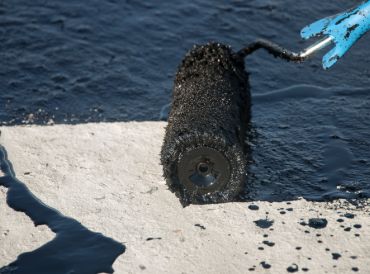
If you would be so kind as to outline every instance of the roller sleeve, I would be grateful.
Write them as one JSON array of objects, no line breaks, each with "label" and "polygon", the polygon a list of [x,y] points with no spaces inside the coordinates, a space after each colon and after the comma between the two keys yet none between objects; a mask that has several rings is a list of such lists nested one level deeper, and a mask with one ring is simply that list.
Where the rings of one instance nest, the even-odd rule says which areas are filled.
[{"label": "roller sleeve", "polygon": [[161,152],[161,162],[163,166],[164,176],[169,187],[180,199],[183,204],[196,203],[213,203],[230,201],[238,195],[243,185],[246,174],[245,163],[245,150],[244,135],[250,116],[250,90],[248,80],[248,75],[245,71],[243,59],[232,52],[230,48],[224,45],[214,43],[194,47],[185,57],[177,72],[173,90],[172,105],[168,120],[164,141]]}]

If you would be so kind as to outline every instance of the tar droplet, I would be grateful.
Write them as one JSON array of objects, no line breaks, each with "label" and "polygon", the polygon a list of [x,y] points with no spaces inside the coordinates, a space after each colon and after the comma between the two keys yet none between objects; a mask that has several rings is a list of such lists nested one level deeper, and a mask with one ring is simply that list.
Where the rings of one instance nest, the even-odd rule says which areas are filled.
[{"label": "tar droplet", "polygon": [[346,227],[344,230],[344,231],[349,232],[351,229],[351,227]]},{"label": "tar droplet", "polygon": [[272,266],[264,261],[263,261],[260,263],[263,268],[266,269],[270,269],[271,267]]},{"label": "tar droplet", "polygon": [[259,210],[259,207],[256,205],[252,204],[247,207],[251,210],[255,210],[253,211]]},{"label": "tar droplet", "polygon": [[354,214],[350,213],[346,213],[345,212],[344,217],[351,219],[352,219],[356,216]]},{"label": "tar droplet", "polygon": [[359,271],[359,268],[357,267],[352,267],[352,271],[357,272]]},{"label": "tar droplet", "polygon": [[297,249],[295,250],[301,250],[303,248],[299,246],[295,248]]},{"label": "tar droplet", "polygon": [[287,268],[287,271],[290,273],[298,272],[299,268],[297,264],[293,264]]},{"label": "tar droplet", "polygon": [[356,224],[355,223],[354,228],[359,229],[362,227],[360,224]]},{"label": "tar droplet", "polygon": [[311,218],[310,220],[309,218],[309,222],[308,225],[313,228],[318,229],[322,229],[326,227],[328,222],[326,219],[320,218]]},{"label": "tar droplet", "polygon": [[341,254],[337,253],[332,253],[332,259],[334,260],[338,260],[341,256]]},{"label": "tar droplet", "polygon": [[308,272],[309,270],[310,269],[303,267],[305,268],[302,268],[303,273],[304,272]]},{"label": "tar droplet", "polygon": [[336,220],[338,221],[336,222],[340,222],[340,223],[345,221],[341,218],[340,218]]},{"label": "tar droplet", "polygon": [[274,222],[273,220],[265,219],[261,219],[253,222],[259,227],[263,229],[266,229],[272,226]]},{"label": "tar droplet", "polygon": [[263,245],[264,244],[270,247],[274,246],[276,244],[273,242],[267,241],[263,241]]}]

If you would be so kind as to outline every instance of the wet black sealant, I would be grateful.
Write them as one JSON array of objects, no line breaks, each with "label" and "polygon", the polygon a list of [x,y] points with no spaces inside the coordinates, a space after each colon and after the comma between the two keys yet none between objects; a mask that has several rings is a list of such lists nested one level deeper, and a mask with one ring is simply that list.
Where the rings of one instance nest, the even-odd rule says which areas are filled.
[{"label": "wet black sealant", "polygon": [[58,274],[75,273],[81,274],[114,273],[112,266],[117,257],[125,252],[125,246],[118,242],[99,233],[93,232],[89,230],[76,220],[69,217],[64,216],[56,210],[46,205],[30,192],[26,185],[19,181],[16,177],[12,166],[7,157],[7,153],[4,147],[0,146],[0,157],[1,171],[6,175],[0,178],[0,185],[8,189],[7,194],[7,202],[10,207],[17,211],[25,213],[33,222],[35,226],[44,225],[48,226],[56,235],[54,239],[37,249],[33,251],[21,254],[15,261],[6,266],[0,268],[0,273],[5,274],[28,274],[32,273],[43,274]]}]

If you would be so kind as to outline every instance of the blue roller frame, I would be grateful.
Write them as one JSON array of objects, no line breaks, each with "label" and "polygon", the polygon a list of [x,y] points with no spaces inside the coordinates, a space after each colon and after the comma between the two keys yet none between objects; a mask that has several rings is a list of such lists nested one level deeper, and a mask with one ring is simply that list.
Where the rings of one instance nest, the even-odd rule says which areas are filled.
[{"label": "blue roller frame", "polygon": [[327,69],[333,66],[353,45],[357,41],[368,31],[370,30],[370,1],[367,1],[355,8],[345,12],[319,20],[303,28],[301,32],[301,37],[304,39],[308,39],[312,37],[323,36],[327,36],[331,38],[335,45],[336,46],[323,57],[323,67]]}]

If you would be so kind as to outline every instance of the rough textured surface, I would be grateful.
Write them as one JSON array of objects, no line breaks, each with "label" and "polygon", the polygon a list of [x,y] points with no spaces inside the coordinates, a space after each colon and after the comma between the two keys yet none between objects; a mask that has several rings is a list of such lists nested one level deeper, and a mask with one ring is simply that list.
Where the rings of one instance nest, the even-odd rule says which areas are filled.
[{"label": "rough textured surface", "polygon": [[[52,232],[56,233],[54,239],[36,250],[20,255],[17,260],[4,267],[0,268],[0,273],[11,274],[28,274],[32,273],[43,274],[55,274],[78,273],[84,274],[91,273],[113,273],[112,265],[118,256],[124,253],[125,249],[124,245],[104,236],[100,233],[96,233],[89,230],[74,219],[63,215],[58,211],[48,206],[31,193],[26,185],[17,178],[11,163],[8,158],[6,149],[0,145],[0,167],[3,174],[0,178],[0,186],[7,188],[7,205],[16,211],[24,213],[31,219],[35,226],[46,225]],[[104,249],[104,254],[100,253]]]},{"label": "rough textured surface", "polygon": [[[161,153],[161,160],[164,170],[164,174],[170,187],[181,199],[186,204],[190,202],[212,202],[230,201],[240,190],[245,178],[244,135],[250,115],[250,93],[247,74],[244,69],[244,60],[236,57],[229,47],[219,44],[208,44],[203,46],[196,46],[187,54],[179,68],[174,84],[172,108],[168,120],[164,142]],[[210,147],[225,155],[230,164],[231,171],[229,183],[208,194],[193,193],[189,188],[184,187],[184,183],[178,178],[179,163],[184,154],[200,147]]]},{"label": "rough textured surface", "polygon": [[[32,127],[19,127],[1,128],[0,142],[6,148],[18,178],[26,184],[34,194],[47,204],[74,218],[93,231],[99,231],[126,245],[127,250],[113,266],[117,273],[248,273],[250,268],[256,273],[285,273],[298,267],[300,273],[308,269],[308,273],[355,273],[352,269],[358,269],[358,273],[367,273],[370,248],[369,208],[355,209],[341,201],[330,203],[308,202],[304,200],[289,202],[278,202],[228,203],[224,204],[182,207],[176,197],[167,188],[162,177],[159,154],[164,132],[165,122],[142,123],[92,124],[74,126]],[[12,256],[0,256],[0,266],[8,264],[19,254],[43,244],[51,238],[49,230],[33,233],[39,229],[32,227],[30,221],[19,213],[4,209],[4,194],[2,191],[0,205],[0,231],[10,231],[7,235],[1,234],[0,253],[9,252]],[[316,229],[307,225],[312,218],[326,219],[328,223],[325,228]],[[258,210],[247,209],[250,204],[258,205]],[[22,240],[32,238],[32,246]],[[268,226],[262,226],[267,217]]]},{"label": "rough textured surface", "polygon": [[53,239],[54,235],[46,226],[41,226],[35,227],[33,223],[26,215],[21,212],[16,212],[6,205],[7,189],[0,187],[0,268],[5,264],[14,261],[21,252],[31,251]]}]

